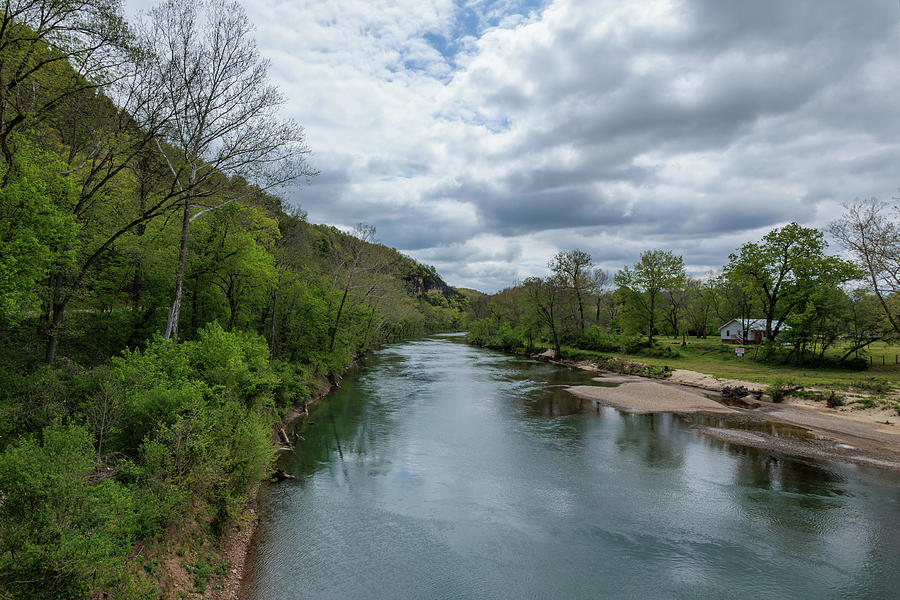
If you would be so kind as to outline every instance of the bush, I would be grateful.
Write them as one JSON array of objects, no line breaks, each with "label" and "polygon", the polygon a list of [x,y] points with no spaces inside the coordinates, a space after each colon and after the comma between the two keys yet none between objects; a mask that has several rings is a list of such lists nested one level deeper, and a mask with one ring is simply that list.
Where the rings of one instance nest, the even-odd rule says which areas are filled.
[{"label": "bush", "polygon": [[603,352],[613,352],[618,351],[621,347],[621,343],[617,336],[611,334],[599,326],[593,325],[583,331],[576,342],[577,347],[588,350]]},{"label": "bush", "polygon": [[197,377],[226,397],[240,401],[251,407],[261,398],[270,397],[279,383],[269,361],[269,349],[264,339],[258,335],[248,332],[225,332],[218,323],[214,322],[200,330],[197,341],[183,343]]},{"label": "bush", "polygon": [[272,364],[272,368],[279,382],[275,389],[275,399],[278,406],[286,407],[296,405],[309,399],[311,395],[309,384],[313,374],[309,368],[301,364],[274,360]]},{"label": "bush", "polygon": [[635,335],[629,336],[623,335],[618,336],[620,347],[620,351],[626,354],[637,354],[647,347],[647,343],[644,337]]},{"label": "bush", "polygon": [[776,379],[773,383],[768,386],[765,391],[771,398],[772,402],[779,403],[783,401],[789,394],[797,389],[793,384],[781,379]]},{"label": "bush", "polygon": [[42,440],[27,435],[7,447],[0,457],[0,531],[0,595],[21,598],[47,598],[88,597],[92,589],[112,585],[122,577],[125,557],[134,539],[134,504],[130,489],[110,478],[91,484],[89,476],[94,466],[93,437],[81,426],[55,424],[43,430]]},{"label": "bush", "polygon": [[674,350],[669,346],[662,348],[655,346],[650,348],[645,347],[640,351],[640,355],[657,358],[678,358],[682,355],[676,350]]}]

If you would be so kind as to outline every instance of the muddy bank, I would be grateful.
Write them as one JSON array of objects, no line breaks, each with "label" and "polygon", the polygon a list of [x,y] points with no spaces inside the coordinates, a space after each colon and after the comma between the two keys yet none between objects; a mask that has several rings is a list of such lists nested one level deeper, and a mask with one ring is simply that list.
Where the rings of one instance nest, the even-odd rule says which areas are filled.
[{"label": "muddy bank", "polygon": [[794,430],[788,433],[781,431],[771,432],[763,430],[746,429],[739,423],[732,422],[724,426],[714,426],[702,424],[691,425],[693,430],[703,435],[725,442],[774,452],[787,455],[822,460],[846,462],[864,466],[883,468],[900,471],[900,455],[873,447],[858,447],[838,439],[821,434],[811,430],[789,425]]},{"label": "muddy bank", "polygon": [[802,457],[847,462],[861,465],[900,470],[900,427],[874,420],[875,416],[840,413],[832,409],[795,404],[774,403],[763,400],[730,402],[720,397],[722,387],[742,385],[752,391],[761,390],[761,385],[735,380],[722,380],[709,376],[681,371],[681,376],[666,380],[608,374],[595,378],[597,385],[575,386],[568,389],[573,395],[628,412],[640,414],[666,412],[684,415],[698,433],[726,442]]}]

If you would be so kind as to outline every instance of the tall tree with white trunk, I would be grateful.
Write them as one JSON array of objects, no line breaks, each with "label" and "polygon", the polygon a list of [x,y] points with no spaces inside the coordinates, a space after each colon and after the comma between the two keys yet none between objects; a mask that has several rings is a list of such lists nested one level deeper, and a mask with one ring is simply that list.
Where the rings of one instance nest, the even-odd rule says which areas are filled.
[{"label": "tall tree with white trunk", "polygon": [[181,216],[181,234],[173,302],[169,311],[164,336],[166,340],[177,336],[190,224],[205,213],[237,200],[246,188],[242,183],[249,182],[262,189],[278,187],[315,174],[307,160],[309,152],[303,129],[295,123],[281,118],[277,112],[284,102],[283,94],[267,79],[268,62],[260,56],[255,43],[251,24],[239,3],[222,0],[167,0],[149,12],[143,31],[147,40],[152,42],[157,59],[154,76],[164,83],[174,117],[157,146],[170,171],[172,191],[177,194]]}]

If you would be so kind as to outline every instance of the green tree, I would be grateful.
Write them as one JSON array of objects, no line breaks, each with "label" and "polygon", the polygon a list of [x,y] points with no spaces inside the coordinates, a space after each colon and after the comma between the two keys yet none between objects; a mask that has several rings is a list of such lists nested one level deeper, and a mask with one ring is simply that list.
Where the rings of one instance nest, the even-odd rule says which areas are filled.
[{"label": "green tree", "polygon": [[648,345],[652,346],[658,311],[663,291],[681,286],[686,276],[682,257],[665,250],[653,250],[643,252],[639,261],[632,268],[626,267],[615,275],[615,281],[628,307],[636,313],[646,326],[648,337]]},{"label": "green tree", "polygon": [[851,343],[839,360],[845,361],[852,354],[859,356],[859,352],[874,342],[888,338],[895,332],[891,323],[882,309],[882,303],[875,293],[864,288],[858,288],[851,291],[847,296],[848,305],[845,322],[848,327],[847,337]]},{"label": "green tree", "polygon": [[6,186],[0,188],[0,317],[11,322],[20,321],[26,312],[36,310],[36,287],[51,271],[63,268],[72,263],[79,227],[67,209],[75,202],[76,192],[70,181],[59,174],[64,164],[50,153],[41,151],[23,142],[20,149],[19,158]]},{"label": "green tree", "polygon": [[729,262],[725,269],[725,276],[733,283],[748,291],[756,300],[766,319],[765,335],[768,340],[773,340],[777,337],[784,322],[794,310],[804,310],[808,298],[817,286],[843,282],[859,276],[858,270],[851,264],[838,258],[825,255],[827,244],[822,233],[814,228],[805,228],[795,222],[768,232],[760,242],[744,244],[737,252],[729,255]]},{"label": "green tree", "polygon": [[2,62],[0,69],[0,152],[5,168],[1,185],[9,183],[17,152],[14,136],[30,129],[51,116],[64,103],[84,90],[95,90],[115,76],[116,67],[127,62],[127,55],[132,51],[131,39],[122,17],[120,0],[6,0],[0,15],[0,55]]}]

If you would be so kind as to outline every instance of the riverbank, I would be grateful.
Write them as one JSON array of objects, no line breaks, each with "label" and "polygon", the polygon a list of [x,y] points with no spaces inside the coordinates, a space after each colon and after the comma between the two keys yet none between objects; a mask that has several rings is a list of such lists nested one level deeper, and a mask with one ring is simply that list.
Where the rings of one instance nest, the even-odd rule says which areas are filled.
[{"label": "riverbank", "polygon": [[[228,568],[222,588],[208,597],[223,600],[238,600],[247,565],[248,554],[259,524],[258,499],[265,487],[273,484],[269,479],[259,482],[250,494],[246,509],[246,519],[232,527],[221,546],[225,561]],[[308,415],[309,409],[313,408],[335,388],[340,386],[340,379],[332,382],[323,379],[321,384],[311,396],[310,400],[289,410],[278,425],[273,428],[271,439],[272,443],[279,447],[279,453],[284,450],[281,432],[294,427],[300,420]],[[348,369],[348,371],[356,365],[355,361]]]},{"label": "riverbank", "polygon": [[[828,408],[814,405],[807,401],[776,403],[768,401],[766,396],[749,396],[731,403],[721,398],[722,388],[742,386],[759,395],[764,390],[760,384],[737,380],[724,380],[691,371],[675,370],[669,378],[663,379],[608,373],[596,378],[597,385],[573,386],[569,390],[573,395],[627,412],[642,414],[666,412],[700,417],[690,417],[693,429],[699,433],[726,442],[792,455],[825,460],[833,460],[900,471],[900,427],[893,425],[888,411],[873,409],[854,411],[846,407]],[[553,361],[565,366],[600,372],[594,364]]]}]

